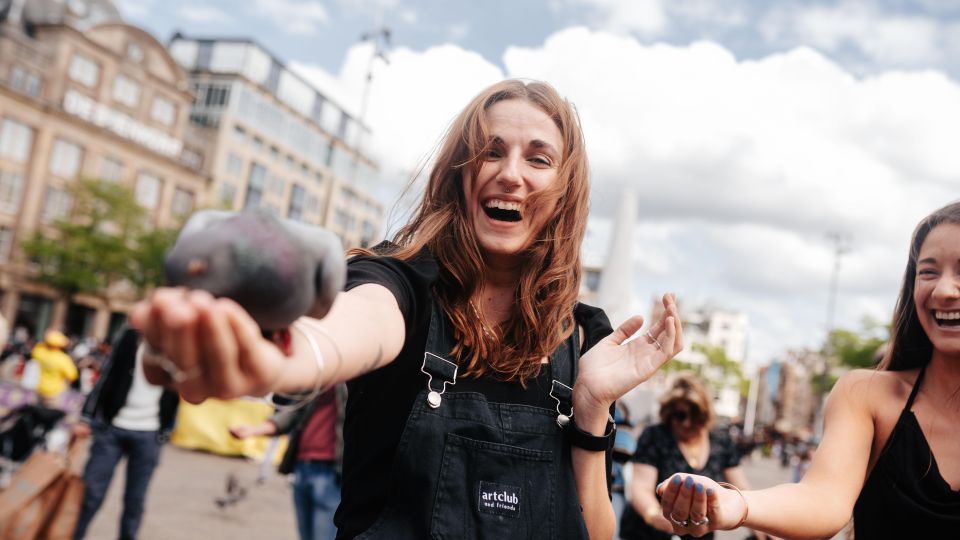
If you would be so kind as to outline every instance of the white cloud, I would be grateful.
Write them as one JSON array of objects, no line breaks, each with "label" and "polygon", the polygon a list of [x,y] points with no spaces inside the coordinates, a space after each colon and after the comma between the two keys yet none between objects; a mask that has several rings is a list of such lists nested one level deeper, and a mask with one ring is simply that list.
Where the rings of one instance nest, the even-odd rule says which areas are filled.
[{"label": "white cloud", "polygon": [[406,24],[414,24],[418,22],[418,16],[417,11],[411,8],[405,8],[398,11],[398,16],[401,21]]},{"label": "white cloud", "polygon": [[845,1],[835,5],[789,6],[773,9],[764,16],[760,26],[762,34],[771,42],[778,43],[789,41],[808,43],[827,52],[841,51],[844,47],[853,47],[876,65],[911,67],[915,66],[938,65],[944,60],[942,49],[943,41],[950,38],[947,28],[936,19],[920,15],[907,15],[884,12],[876,6],[860,2]]},{"label": "white cloud", "polygon": [[469,34],[470,28],[469,24],[462,22],[460,23],[456,23],[450,26],[447,31],[447,39],[450,41],[457,42],[461,40]]},{"label": "white cloud", "polygon": [[321,2],[314,0],[255,0],[252,7],[255,13],[267,19],[273,24],[287,32],[300,35],[314,33],[329,22],[329,16],[326,9]]},{"label": "white cloud", "polygon": [[213,22],[226,24],[235,21],[233,17],[222,10],[218,7],[206,4],[184,4],[179,7],[177,11],[178,16],[190,22],[199,23],[209,23]]},{"label": "white cloud", "polygon": [[669,20],[663,0],[568,0],[554,3],[555,9],[563,9],[571,5],[584,5],[590,9],[591,22],[597,27],[614,32],[632,31],[647,36],[655,36],[663,34],[668,28]]},{"label": "white cloud", "polygon": [[114,3],[123,17],[127,19],[144,20],[149,16],[154,6],[155,0],[115,0]]},{"label": "white cloud", "polygon": [[[593,216],[610,218],[622,187],[628,186],[639,193],[640,219],[637,228],[635,297],[644,302],[659,292],[676,291],[691,305],[703,302],[746,311],[754,325],[749,356],[763,362],[788,346],[818,346],[823,340],[828,288],[834,258],[825,233],[835,229],[852,235],[852,251],[843,258],[837,309],[837,323],[855,328],[865,313],[886,320],[894,303],[911,229],[921,217],[960,195],[960,155],[951,148],[960,137],[960,85],[938,72],[888,72],[860,79],[811,48],[800,48],[752,61],[741,61],[721,45],[702,41],[685,46],[643,45],[633,38],[578,28],[554,33],[541,47],[508,49],[504,57],[505,73],[475,53],[453,45],[418,51],[396,49],[389,65],[377,64],[367,118],[375,133],[369,142],[393,187],[387,204],[436,144],[451,119],[480,89],[506,76],[548,80],[575,103],[582,119],[593,171]],[[370,50],[367,44],[352,48],[339,75],[347,96],[360,96]],[[610,226],[600,226],[590,239],[592,251],[605,251]]]}]

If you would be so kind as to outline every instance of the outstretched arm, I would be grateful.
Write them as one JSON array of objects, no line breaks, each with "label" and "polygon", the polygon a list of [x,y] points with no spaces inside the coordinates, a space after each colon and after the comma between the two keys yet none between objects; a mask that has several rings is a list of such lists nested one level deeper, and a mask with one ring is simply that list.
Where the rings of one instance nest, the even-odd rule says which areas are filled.
[{"label": "outstretched arm", "polygon": [[305,317],[295,323],[292,333],[292,354],[287,356],[271,342],[263,338],[259,327],[237,303],[225,298],[215,298],[205,291],[167,288],[158,290],[148,299],[138,304],[131,313],[131,323],[142,332],[154,353],[170,360],[183,375],[179,380],[172,380],[170,374],[157,365],[145,365],[146,376],[152,383],[172,386],[189,402],[198,403],[209,397],[228,399],[249,395],[264,395],[270,392],[293,392],[313,389],[318,385],[326,388],[386,365],[394,359],[402,348],[405,336],[404,318],[392,293],[381,285],[365,284],[338,295],[330,311],[322,321]]},{"label": "outstretched arm", "polygon": [[800,483],[779,485],[768,489],[743,492],[742,497],[734,490],[722,488],[712,480],[704,477],[676,475],[659,487],[664,516],[672,513],[679,520],[689,519],[700,522],[705,515],[710,521],[704,525],[675,528],[678,533],[701,535],[711,530],[731,529],[740,524],[778,536],[793,538],[821,538],[834,536],[849,520],[852,510],[866,477],[874,435],[874,422],[870,402],[879,390],[869,380],[877,373],[860,370],[849,373],[840,379],[830,395],[826,408],[823,441],[814,456],[809,470]]},{"label": "outstretched arm", "polygon": [[[596,436],[602,435],[606,428],[610,408],[614,401],[639,384],[647,380],[667,361],[682,349],[682,331],[674,297],[666,294],[663,299],[664,314],[645,335],[630,339],[640,330],[644,319],[638,316],[627,320],[609,336],[588,351],[580,360],[578,376],[573,391],[573,421],[581,430]],[[576,483],[586,525],[592,539],[612,538],[616,529],[615,517],[608,493],[605,454],[573,447],[572,456]]]}]

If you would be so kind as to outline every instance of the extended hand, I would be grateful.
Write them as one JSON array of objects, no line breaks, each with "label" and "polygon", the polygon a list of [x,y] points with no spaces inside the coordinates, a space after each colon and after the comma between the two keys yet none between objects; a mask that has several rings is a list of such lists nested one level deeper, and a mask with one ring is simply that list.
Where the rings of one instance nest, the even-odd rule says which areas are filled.
[{"label": "extended hand", "polygon": [[574,412],[575,416],[587,411],[600,411],[606,418],[606,411],[612,403],[634,387],[650,378],[662,365],[682,349],[682,330],[674,296],[669,294],[663,296],[664,314],[643,336],[628,340],[643,326],[643,316],[631,317],[609,336],[590,349],[580,361],[579,372],[574,390]]},{"label": "extended hand", "polygon": [[[248,395],[263,395],[269,392],[280,377],[286,358],[278,348],[264,338],[255,322],[236,302],[225,298],[215,298],[205,291],[168,288],[155,290],[150,298],[137,304],[130,314],[131,324],[141,332],[150,350],[144,357],[144,369],[146,377],[151,383],[175,388],[187,402],[198,403],[208,398],[230,399]],[[159,359],[173,364],[164,369],[157,363]],[[171,377],[172,366],[181,376],[176,379]]]},{"label": "extended hand", "polygon": [[701,476],[676,474],[657,487],[657,492],[660,497],[664,517],[672,522],[675,534],[682,535],[692,535],[698,537],[715,530],[728,530],[736,528],[747,515],[745,499],[735,490],[723,488],[711,479]]}]

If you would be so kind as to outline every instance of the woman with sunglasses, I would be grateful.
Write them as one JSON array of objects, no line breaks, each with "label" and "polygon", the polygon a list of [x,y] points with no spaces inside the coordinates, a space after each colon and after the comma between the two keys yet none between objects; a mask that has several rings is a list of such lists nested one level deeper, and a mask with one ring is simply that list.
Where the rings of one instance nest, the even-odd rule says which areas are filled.
[{"label": "woman with sunglasses", "polygon": [[[675,473],[698,474],[723,479],[746,490],[748,483],[740,462],[740,456],[729,436],[722,430],[712,430],[715,418],[709,392],[695,376],[683,374],[677,377],[668,391],[661,397],[659,414],[661,422],[646,428],[639,437],[634,455],[632,480],[628,488],[630,501],[621,519],[621,538],[625,540],[668,540],[674,533],[673,524],[664,516],[655,495],[655,486]],[[758,538],[765,539],[765,535],[759,533]],[[704,537],[712,538],[712,532]]]}]

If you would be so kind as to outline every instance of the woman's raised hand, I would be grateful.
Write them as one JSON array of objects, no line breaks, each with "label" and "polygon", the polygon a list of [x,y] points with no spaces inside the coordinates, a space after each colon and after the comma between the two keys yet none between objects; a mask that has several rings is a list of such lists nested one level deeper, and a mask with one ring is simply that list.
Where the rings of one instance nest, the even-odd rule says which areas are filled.
[{"label": "woman's raised hand", "polygon": [[698,537],[715,530],[729,530],[739,527],[747,516],[746,500],[735,490],[722,487],[712,480],[704,476],[675,474],[656,487],[656,493],[660,497],[663,514],[673,525],[675,533],[679,535],[692,535]]},{"label": "woman's raised hand", "polygon": [[160,288],[147,299],[138,303],[130,313],[130,323],[140,331],[145,341],[144,366],[145,375],[151,383],[174,388],[187,402],[198,403],[210,397],[228,399],[249,395],[266,395],[279,380],[287,359],[280,349],[263,337],[257,324],[236,302],[225,298],[215,298],[205,291],[176,288]]},{"label": "woman's raised hand", "polygon": [[635,316],[626,321],[609,336],[590,349],[580,361],[578,375],[574,391],[574,408],[575,414],[587,408],[598,411],[606,411],[612,403],[634,387],[650,378],[662,365],[678,353],[683,348],[681,324],[674,295],[666,294],[662,299],[664,312],[660,319],[643,335],[630,339],[643,326],[643,316]]}]

